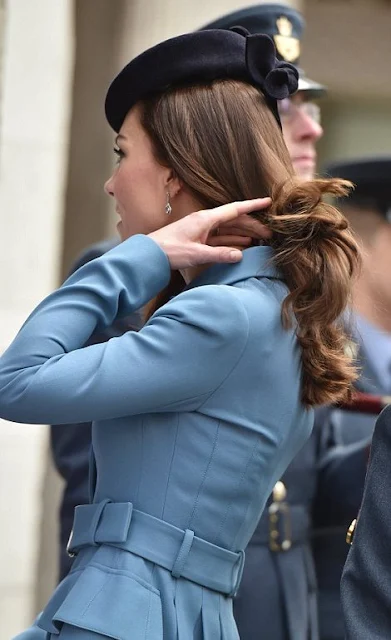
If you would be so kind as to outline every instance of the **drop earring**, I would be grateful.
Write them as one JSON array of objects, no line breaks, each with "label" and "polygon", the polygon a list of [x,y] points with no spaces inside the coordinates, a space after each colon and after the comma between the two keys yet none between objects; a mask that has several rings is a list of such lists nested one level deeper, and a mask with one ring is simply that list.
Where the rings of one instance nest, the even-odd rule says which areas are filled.
[{"label": "drop earring", "polygon": [[170,195],[168,191],[167,194],[167,199],[165,207],[165,212],[168,216],[169,215],[172,213],[172,209],[170,201]]}]

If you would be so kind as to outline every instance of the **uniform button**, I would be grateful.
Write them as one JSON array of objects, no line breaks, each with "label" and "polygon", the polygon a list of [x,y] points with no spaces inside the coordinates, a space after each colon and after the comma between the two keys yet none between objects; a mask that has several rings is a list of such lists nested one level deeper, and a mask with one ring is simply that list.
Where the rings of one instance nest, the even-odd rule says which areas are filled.
[{"label": "uniform button", "polygon": [[347,532],[346,537],[346,543],[350,545],[353,543],[353,540],[356,527],[357,519],[354,519],[350,525]]},{"label": "uniform button", "polygon": [[284,484],[282,481],[278,481],[275,485],[273,489],[273,500],[277,502],[281,502],[285,500],[287,492]]}]

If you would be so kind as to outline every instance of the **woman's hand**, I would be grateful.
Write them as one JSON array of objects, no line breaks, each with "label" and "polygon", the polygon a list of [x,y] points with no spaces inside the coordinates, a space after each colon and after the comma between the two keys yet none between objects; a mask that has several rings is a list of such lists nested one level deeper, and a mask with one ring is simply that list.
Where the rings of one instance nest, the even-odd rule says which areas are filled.
[{"label": "woman's hand", "polygon": [[[172,224],[166,226],[148,235],[157,243],[167,255],[172,270],[176,270],[203,264],[214,263],[231,263],[240,261],[243,253],[238,249],[233,249],[234,241],[234,234],[229,234],[224,230],[224,236],[216,236],[221,243],[222,238],[226,238],[231,246],[209,246],[205,243],[210,242],[210,236],[214,229],[227,229],[224,225],[228,224],[230,229],[236,231],[242,216],[268,207],[271,203],[271,198],[261,198],[252,200],[232,203],[208,210],[204,210],[193,213]],[[248,220],[246,228],[250,230]],[[250,222],[252,230],[254,225]],[[257,225],[261,224],[254,221]]]},{"label": "woman's hand", "polygon": [[[217,229],[212,232],[208,239],[207,243],[211,246],[229,246],[240,249],[245,249],[252,245],[254,241],[262,244],[264,240],[269,240],[272,235],[270,228],[256,219],[247,214],[243,214],[239,218],[220,225]],[[270,202],[266,204],[269,206]]]}]

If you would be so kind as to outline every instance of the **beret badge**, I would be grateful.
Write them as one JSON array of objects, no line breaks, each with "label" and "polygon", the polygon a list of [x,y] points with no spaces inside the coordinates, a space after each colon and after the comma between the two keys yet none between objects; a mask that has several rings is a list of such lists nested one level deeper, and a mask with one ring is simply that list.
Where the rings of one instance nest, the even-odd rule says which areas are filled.
[{"label": "beret badge", "polygon": [[274,42],[276,46],[277,50],[284,59],[289,62],[294,62],[297,64],[300,54],[300,42],[298,38],[293,36],[293,26],[288,17],[281,15],[276,21],[276,26],[279,32],[273,36]]}]

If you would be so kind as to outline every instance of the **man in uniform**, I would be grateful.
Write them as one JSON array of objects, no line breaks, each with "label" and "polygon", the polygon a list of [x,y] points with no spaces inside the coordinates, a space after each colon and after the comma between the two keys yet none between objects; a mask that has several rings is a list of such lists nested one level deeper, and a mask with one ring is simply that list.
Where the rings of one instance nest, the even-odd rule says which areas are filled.
[{"label": "man in uniform", "polygon": [[[310,511],[316,485],[316,438],[312,439],[293,463],[286,475],[277,485],[246,554],[247,558],[241,589],[235,602],[235,612],[241,640],[256,640],[263,637],[272,640],[318,640],[315,578],[309,541],[310,531]],[[293,98],[281,101],[279,107],[284,136],[297,174],[303,179],[312,179],[316,166],[316,143],[323,133],[319,120],[319,108],[314,101],[326,91],[323,86],[307,78],[300,69],[299,91]],[[232,13],[202,28],[226,28],[242,26],[252,33],[267,33],[273,38],[279,58],[299,66],[300,42],[304,26],[303,18],[295,9],[279,4],[261,4]],[[69,535],[74,505],[87,500],[88,438],[82,438],[79,425],[52,428],[53,450],[57,467],[62,471],[67,484],[62,510],[62,546]],[[68,570],[69,564],[62,550],[62,576]],[[64,440],[67,453],[78,452],[74,460],[69,454],[64,468]],[[84,261],[98,254],[95,246],[83,257]],[[85,435],[90,427],[85,425]]]},{"label": "man in uniform", "polygon": [[[311,526],[311,506],[315,495],[317,478],[317,437],[314,435],[291,465],[282,479],[277,483],[252,540],[246,550],[246,561],[240,590],[234,604],[234,612],[241,640],[254,640],[265,638],[272,640],[318,640],[316,581],[310,544]],[[316,144],[323,132],[320,122],[320,110],[316,101],[324,95],[325,87],[307,77],[299,66],[300,44],[304,26],[303,16],[291,7],[279,4],[262,4],[242,9],[225,16],[204,27],[227,29],[236,26],[245,27],[251,34],[265,33],[271,36],[280,59],[290,62],[299,68],[299,88],[296,96],[279,102],[279,111],[285,140],[296,172],[303,180],[313,178],[316,170]]]},{"label": "man in uniform", "polygon": [[[352,318],[348,319],[353,337],[357,344],[357,363],[361,371],[360,378],[356,385],[358,391],[372,395],[373,411],[357,412],[331,408],[322,424],[317,494],[314,511],[314,530],[313,547],[318,582],[319,618],[322,640],[344,640],[345,635],[340,598],[340,579],[348,548],[345,542],[345,534],[351,520],[356,517],[361,502],[372,433],[377,415],[383,403],[374,401],[375,396],[391,395],[391,244],[391,157],[384,157],[335,162],[324,169],[327,175],[348,179],[357,185],[349,197],[339,202],[338,206],[348,219],[363,248],[363,264],[360,276],[355,285]],[[359,635],[351,634],[351,638],[389,637],[386,635]],[[351,564],[357,556],[358,552],[352,554]]]},{"label": "man in uniform", "polygon": [[288,148],[296,173],[303,179],[313,179],[316,169],[316,143],[324,133],[320,124],[320,112],[318,104],[314,102],[324,95],[326,91],[324,86],[306,77],[303,71],[299,66],[300,56],[300,45],[304,27],[304,20],[301,14],[291,7],[280,4],[261,4],[242,9],[226,15],[202,28],[207,29],[228,29],[234,26],[241,26],[248,30],[251,34],[262,33],[268,34],[273,40],[276,47],[277,54],[280,59],[293,64],[299,69],[299,86],[298,91],[293,97],[280,101],[279,110],[285,142]]},{"label": "man in uniform", "polygon": [[371,449],[371,456],[366,480],[363,500],[352,544],[343,573],[341,590],[346,632],[345,640],[391,639],[391,581],[390,568],[391,515],[390,502],[391,470],[391,405],[381,413],[376,423]]}]

